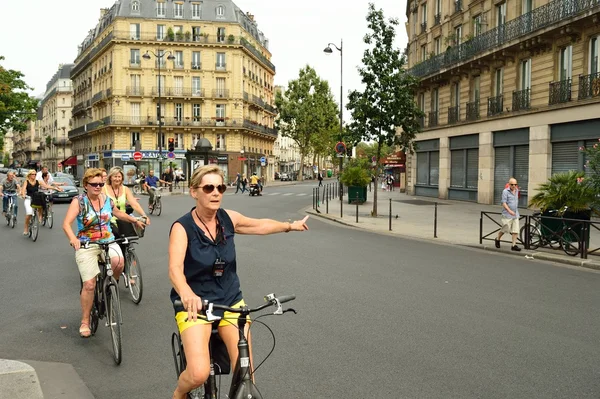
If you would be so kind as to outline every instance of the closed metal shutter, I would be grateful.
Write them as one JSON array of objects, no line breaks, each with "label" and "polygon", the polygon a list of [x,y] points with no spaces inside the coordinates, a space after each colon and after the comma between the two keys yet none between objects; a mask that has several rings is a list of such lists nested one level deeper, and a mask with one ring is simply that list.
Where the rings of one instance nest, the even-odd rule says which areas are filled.
[{"label": "closed metal shutter", "polygon": [[430,153],[430,175],[429,173],[430,182],[429,180],[430,185],[434,186],[438,186],[439,182],[439,151],[433,151],[431,152]]},{"label": "closed metal shutter", "polygon": [[494,204],[501,204],[502,193],[508,180],[511,176],[510,153],[511,147],[495,147],[494,174]]},{"label": "closed metal shutter", "polygon": [[520,192],[519,205],[521,207],[527,207],[528,180],[529,158],[529,145],[523,145],[521,146],[515,146],[515,152],[514,156],[515,162],[513,175],[517,180]]},{"label": "closed metal shutter", "polygon": [[467,149],[467,176],[466,180],[467,188],[474,189],[478,189],[478,161],[479,163],[478,149]]},{"label": "closed metal shutter", "polygon": [[428,174],[429,170],[428,159],[428,152],[418,152],[417,155],[417,184],[426,185],[428,184]]},{"label": "closed metal shutter", "polygon": [[562,142],[552,143],[552,174],[574,170],[579,170],[578,160],[579,158],[579,148],[577,141],[573,141],[569,142]]},{"label": "closed metal shutter", "polygon": [[452,187],[463,188],[465,184],[464,155],[465,151],[461,149],[451,151],[451,181],[450,186]]}]

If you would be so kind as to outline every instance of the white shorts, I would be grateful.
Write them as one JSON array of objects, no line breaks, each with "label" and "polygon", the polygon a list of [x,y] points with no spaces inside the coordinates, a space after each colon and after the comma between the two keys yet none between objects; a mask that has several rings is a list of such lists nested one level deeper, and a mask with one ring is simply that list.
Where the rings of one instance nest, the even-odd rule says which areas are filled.
[{"label": "white shorts", "polygon": [[26,197],[24,200],[25,213],[29,216],[33,215],[33,209],[31,206],[31,201],[32,201],[30,197]]},{"label": "white shorts", "polygon": [[506,218],[502,217],[501,220],[502,226],[501,231],[504,233],[518,234],[519,232],[519,219],[517,218]]},{"label": "white shorts", "polygon": [[[93,279],[100,271],[98,264],[98,256],[103,254],[102,249],[96,245],[91,245],[90,248],[85,249],[81,248],[75,252],[76,263],[77,263],[81,278],[83,282]],[[120,247],[116,242],[109,245],[109,255],[111,259],[118,258],[124,258]]]}]

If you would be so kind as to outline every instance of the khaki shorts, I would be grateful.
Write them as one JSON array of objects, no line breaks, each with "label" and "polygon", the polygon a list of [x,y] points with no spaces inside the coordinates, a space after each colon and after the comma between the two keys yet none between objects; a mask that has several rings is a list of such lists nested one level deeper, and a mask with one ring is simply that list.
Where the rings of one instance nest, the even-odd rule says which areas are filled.
[{"label": "khaki shorts", "polygon": [[501,220],[502,226],[501,231],[504,233],[518,234],[519,232],[519,219],[517,218],[506,218],[502,217]]},{"label": "khaki shorts", "polygon": [[[98,262],[98,256],[103,256],[102,248],[96,245],[91,245],[90,248],[85,249],[81,248],[75,252],[75,256],[81,278],[83,282],[90,280],[96,277],[96,275],[100,273]],[[118,258],[123,258],[122,251],[117,243],[113,243],[109,245],[109,254],[111,259]]]}]

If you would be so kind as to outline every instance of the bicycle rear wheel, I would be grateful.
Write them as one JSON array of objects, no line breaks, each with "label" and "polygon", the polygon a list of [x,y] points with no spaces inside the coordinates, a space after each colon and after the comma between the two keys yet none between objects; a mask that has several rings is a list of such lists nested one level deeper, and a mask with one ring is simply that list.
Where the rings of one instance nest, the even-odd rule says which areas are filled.
[{"label": "bicycle rear wheel", "polygon": [[562,249],[567,255],[574,256],[578,255],[580,252],[580,242],[579,237],[575,231],[569,229],[565,230],[561,236],[560,244]]},{"label": "bicycle rear wheel", "polygon": [[47,215],[47,227],[48,225],[49,229],[52,229],[53,225],[53,219],[54,221],[53,215],[53,211],[50,210]]},{"label": "bicycle rear wheel", "polygon": [[37,215],[37,210],[34,209],[34,213],[32,216],[30,228],[31,230],[30,236],[34,242],[36,241],[38,237],[39,227],[39,223]]},{"label": "bicycle rear wheel", "polygon": [[6,214],[6,222],[7,226],[10,226],[11,221],[12,217],[12,213],[10,209],[9,209]]},{"label": "bicycle rear wheel", "polygon": [[162,211],[162,207],[161,198],[157,198],[156,200],[155,207],[156,215],[159,216],[160,216]]},{"label": "bicycle rear wheel", "polygon": [[133,186],[133,192],[135,195],[139,195],[141,192],[141,190],[138,184],[137,184]]},{"label": "bicycle rear wheel", "polygon": [[143,285],[141,267],[137,255],[133,249],[129,249],[126,254],[127,272],[125,278],[129,279],[128,284],[127,283],[132,299],[135,304],[139,304],[141,301],[143,293]]},{"label": "bicycle rear wheel", "polygon": [[122,317],[118,292],[116,286],[111,284],[108,289],[106,296],[108,320],[108,325],[110,329],[113,352],[113,359],[118,366],[122,362],[122,338],[121,325]]}]

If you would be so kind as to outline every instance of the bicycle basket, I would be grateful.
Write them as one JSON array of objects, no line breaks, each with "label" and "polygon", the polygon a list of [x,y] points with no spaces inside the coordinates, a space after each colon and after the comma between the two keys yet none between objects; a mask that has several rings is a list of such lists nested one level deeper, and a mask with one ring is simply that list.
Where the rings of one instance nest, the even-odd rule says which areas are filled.
[{"label": "bicycle basket", "polygon": [[123,237],[132,238],[138,238],[136,237],[142,238],[144,235],[144,228],[139,228],[134,224],[129,222],[125,222],[117,219],[117,224],[119,235]]}]

